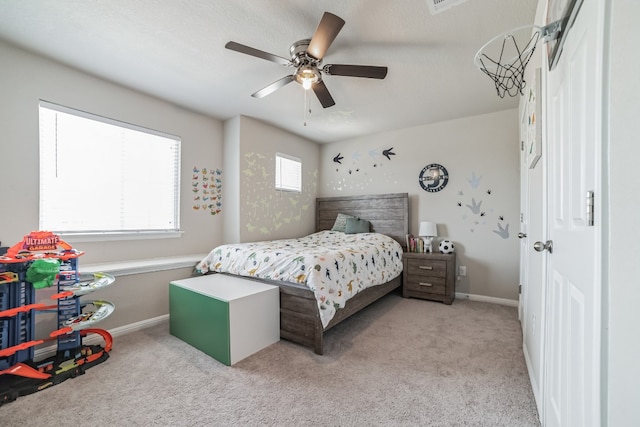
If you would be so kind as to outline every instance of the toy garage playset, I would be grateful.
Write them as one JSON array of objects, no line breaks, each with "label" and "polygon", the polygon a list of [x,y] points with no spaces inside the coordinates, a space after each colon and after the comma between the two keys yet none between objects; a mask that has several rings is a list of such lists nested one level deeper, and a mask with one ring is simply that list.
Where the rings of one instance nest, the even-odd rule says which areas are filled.
[{"label": "toy garage playset", "polygon": [[[80,297],[114,283],[114,277],[103,273],[83,275],[78,272],[78,257],[85,253],[75,250],[52,232],[38,231],[24,236],[23,240],[7,250],[5,255],[0,254],[0,405],[14,400],[21,396],[36,392],[82,374],[89,368],[106,360],[112,345],[112,337],[106,330],[91,328],[94,324],[109,316],[114,310],[114,304],[103,300],[81,301]],[[58,328],[43,339],[35,339],[35,318],[38,313],[57,313]],[[35,347],[49,341],[57,341],[56,355],[40,361],[34,361]],[[36,290],[57,285],[57,292],[52,295],[50,304],[36,302]],[[89,334],[98,334],[104,341],[104,346],[94,345],[83,345],[82,339]]]}]

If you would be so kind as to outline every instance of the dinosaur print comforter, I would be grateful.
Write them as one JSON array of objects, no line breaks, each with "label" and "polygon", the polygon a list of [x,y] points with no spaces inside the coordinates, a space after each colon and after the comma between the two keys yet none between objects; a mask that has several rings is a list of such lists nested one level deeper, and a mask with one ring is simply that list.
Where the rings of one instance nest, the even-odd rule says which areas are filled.
[{"label": "dinosaur print comforter", "polygon": [[347,300],[365,288],[385,283],[398,276],[402,271],[402,248],[398,242],[388,236],[377,233],[346,234],[338,231],[321,231],[301,238],[259,242],[223,245],[214,249],[196,265],[196,272],[203,274],[210,272],[222,272],[239,275],[306,285],[315,294],[322,323],[325,328],[339,308],[344,307]]}]

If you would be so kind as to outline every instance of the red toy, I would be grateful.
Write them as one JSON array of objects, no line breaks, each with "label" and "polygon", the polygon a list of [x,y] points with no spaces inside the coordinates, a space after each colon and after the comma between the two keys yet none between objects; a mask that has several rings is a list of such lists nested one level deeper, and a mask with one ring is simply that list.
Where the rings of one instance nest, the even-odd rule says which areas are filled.
[{"label": "red toy", "polygon": [[[84,252],[76,250],[53,233],[46,231],[37,231],[27,235],[0,257],[0,405],[14,400],[20,396],[30,394],[82,374],[89,368],[107,359],[112,346],[112,338],[108,331],[91,327],[114,311],[114,305],[107,301],[80,301],[81,296],[110,285],[115,281],[113,276],[103,273],[84,275],[78,273],[77,260]],[[35,314],[45,310],[58,312],[58,328],[50,333],[48,338],[34,339]],[[56,355],[40,362],[33,362],[34,347],[49,341],[57,341]],[[35,287],[45,287],[57,284],[58,292],[49,297],[57,303],[53,305],[35,302]],[[83,345],[82,340],[88,334],[99,334],[105,345]],[[40,281],[43,276],[48,280]],[[52,259],[59,261],[41,261]]]}]

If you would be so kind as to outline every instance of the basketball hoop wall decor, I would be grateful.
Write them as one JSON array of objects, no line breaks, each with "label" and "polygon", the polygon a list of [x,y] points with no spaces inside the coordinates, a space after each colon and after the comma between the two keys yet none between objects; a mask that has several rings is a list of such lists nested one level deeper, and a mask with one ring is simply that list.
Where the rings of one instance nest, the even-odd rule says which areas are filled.
[{"label": "basketball hoop wall decor", "polygon": [[491,78],[494,82],[498,96],[502,98],[507,94],[512,97],[523,95],[526,84],[524,77],[525,69],[534,52],[541,35],[539,27],[529,26],[524,26],[496,36],[484,45],[477,53],[474,61],[477,67]]},{"label": "basketball hoop wall decor", "polygon": [[560,26],[559,34],[555,37],[547,42],[547,53],[549,66],[549,70],[553,70],[557,64],[567,35],[573,24],[584,0],[548,0],[546,22],[547,24],[559,22]]},{"label": "basketball hoop wall decor", "polygon": [[553,70],[557,64],[566,35],[574,22],[583,0],[548,0],[547,15],[547,26],[530,25],[516,28],[496,36],[481,47],[475,55],[474,62],[476,66],[493,80],[498,95],[502,98],[507,94],[512,97],[525,94],[526,82],[524,78],[526,68],[536,48],[537,43],[541,41],[548,44],[547,49],[549,70]]}]

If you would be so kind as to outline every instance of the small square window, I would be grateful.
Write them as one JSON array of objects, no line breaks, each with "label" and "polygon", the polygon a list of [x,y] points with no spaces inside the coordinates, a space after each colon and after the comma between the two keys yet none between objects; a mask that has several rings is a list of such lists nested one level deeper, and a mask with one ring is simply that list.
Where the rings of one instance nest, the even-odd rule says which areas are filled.
[{"label": "small square window", "polygon": [[301,160],[297,158],[280,153],[276,153],[276,171],[275,186],[276,190],[296,192],[301,192]]}]

